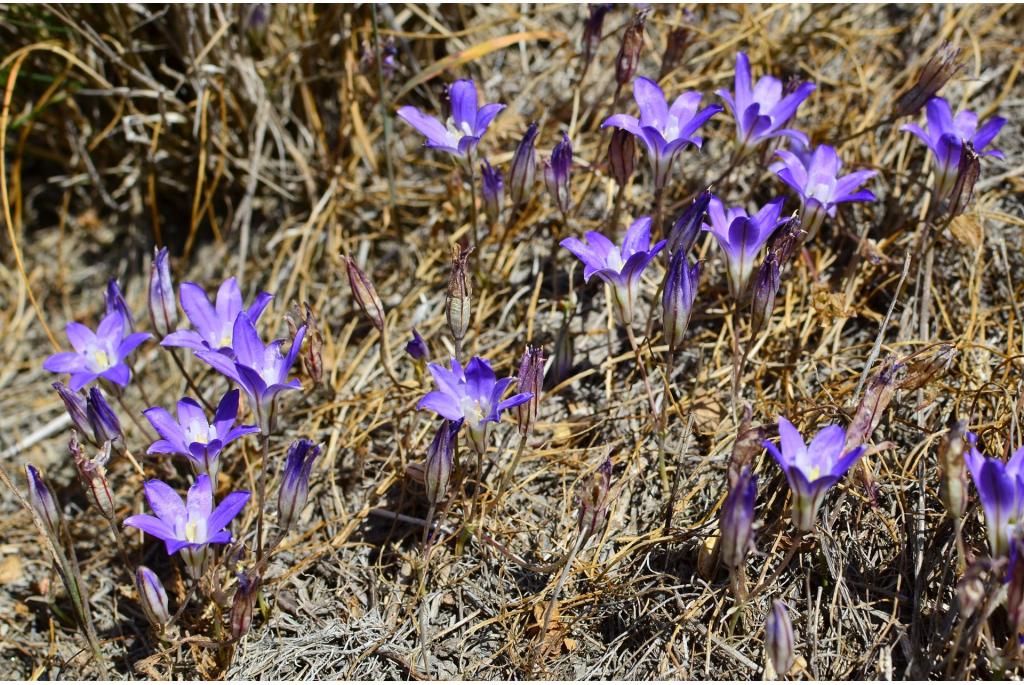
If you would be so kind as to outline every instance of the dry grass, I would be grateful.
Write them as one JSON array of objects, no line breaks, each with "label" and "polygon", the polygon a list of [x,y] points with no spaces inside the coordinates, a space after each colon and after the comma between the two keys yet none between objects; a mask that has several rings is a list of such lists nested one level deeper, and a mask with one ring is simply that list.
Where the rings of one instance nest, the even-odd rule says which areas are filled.
[{"label": "dry grass", "polygon": [[[997,140],[1007,161],[987,159],[972,209],[950,230],[934,232],[931,269],[914,253],[902,288],[903,263],[924,230],[926,151],[909,135],[887,124],[840,145],[848,167],[878,168],[877,203],[845,206],[786,273],[774,316],[746,365],[738,401],[732,397],[731,309],[718,250],[707,239],[697,245],[706,268],[696,316],[667,383],[655,296],[664,266],[653,266],[639,311],[655,318],[644,354],[655,392],[669,406],[668,463],[660,475],[658,440],[633,352],[609,322],[602,289],[584,283],[569,254],[552,248],[554,238],[603,227],[615,195],[603,165],[607,138],[599,129],[615,90],[613,60],[630,11],[616,7],[582,88],[575,77],[584,6],[378,6],[379,35],[394,39],[401,68],[381,92],[377,69],[360,61],[375,32],[371,7],[275,6],[265,26],[252,27],[251,7],[8,6],[1,8],[5,227],[1,263],[0,465],[20,484],[22,462],[44,467],[66,509],[104,648],[115,672],[127,677],[342,678],[751,678],[763,676],[763,620],[773,597],[786,598],[793,612],[801,658],[794,675],[810,678],[994,677],[1017,667],[1000,659],[1006,631],[957,616],[955,539],[938,497],[936,443],[950,417],[966,418],[993,455],[1021,443],[1022,278],[1022,11],[1013,6],[657,6],[650,15],[639,74],[657,76],[669,28],[686,25],[691,33],[683,60],[660,81],[667,91],[730,87],[735,51],[748,50],[755,72],[811,78],[819,85],[797,121],[816,143],[838,140],[886,119],[896,98],[946,40],[963,47],[964,69],[941,93],[953,102],[1011,120]],[[290,438],[308,436],[325,444],[300,532],[289,537],[268,571],[267,610],[236,649],[215,642],[213,605],[191,604],[173,645],[154,644],[101,518],[88,508],[65,451],[67,421],[40,365],[68,320],[98,321],[106,278],[118,277],[135,312],[144,312],[149,253],[164,241],[171,246],[177,278],[211,285],[238,274],[248,295],[261,288],[277,294],[262,326],[281,333],[290,303],[309,301],[323,326],[325,383],[286,402],[272,457],[277,464]],[[421,150],[419,136],[380,113],[409,102],[439,112],[445,81],[474,77],[486,100],[508,103],[481,145],[493,164],[505,166],[528,121],[540,122],[543,155],[568,129],[576,152],[575,213],[566,227],[542,190],[514,226],[490,226],[478,262],[469,348],[510,373],[528,340],[551,351],[564,325],[574,351],[574,372],[544,396],[538,430],[500,503],[492,491],[516,446],[512,424],[502,425],[489,455],[485,523],[466,536],[455,506],[432,555],[425,598],[418,599],[424,493],[404,472],[424,455],[434,420],[414,405],[430,384],[399,351],[414,324],[439,359],[454,349],[442,313],[451,244],[471,234],[468,195],[446,156]],[[780,412],[806,430],[849,419],[877,337],[880,361],[954,345],[953,365],[919,391],[898,393],[871,438],[874,502],[854,471],[828,499],[815,543],[775,576],[792,540],[786,481],[768,455],[758,455],[758,551],[748,562],[749,588],[765,584],[730,627],[734,605],[724,572],[701,573],[701,551],[715,532],[739,408],[747,403],[767,430]],[[0,675],[12,678],[93,676],[67,602],[26,513],[0,489]],[[607,527],[583,549],[570,572],[544,640],[538,622],[559,574],[534,567],[567,551],[575,540],[576,489],[608,452],[621,488]],[[674,209],[727,168],[733,128],[724,114],[708,125],[704,153],[685,152],[666,204]],[[357,312],[345,281],[342,252],[366,265],[388,310],[399,389],[378,362],[379,335]],[[152,345],[142,348],[126,402],[141,411],[140,387],[165,406],[184,391],[169,359]],[[715,188],[732,203],[760,203],[786,190],[763,166],[751,162]],[[132,560],[158,569],[178,607],[186,587],[158,543],[128,535]],[[254,441],[230,452],[220,488],[253,487],[260,455]],[[139,475],[122,459],[112,471],[122,517],[143,508]],[[625,197],[623,218],[651,211],[644,159]],[[981,514],[973,505],[964,529],[969,550],[987,554]],[[146,438],[123,417],[134,453],[143,453]],[[235,530],[255,530],[252,506]],[[146,459],[150,475],[167,467]]]}]

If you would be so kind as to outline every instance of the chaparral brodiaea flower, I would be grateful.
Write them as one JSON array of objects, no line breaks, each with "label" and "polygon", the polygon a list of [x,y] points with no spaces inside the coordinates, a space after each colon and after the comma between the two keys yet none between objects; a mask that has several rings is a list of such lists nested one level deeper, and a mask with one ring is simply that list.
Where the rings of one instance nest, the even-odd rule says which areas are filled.
[{"label": "chaparral brodiaea flower", "polygon": [[[162,340],[161,345],[169,347],[184,347],[196,350],[217,350],[226,354],[231,354],[234,325],[239,313],[243,311],[243,299],[236,278],[230,277],[218,289],[215,305],[211,303],[205,290],[196,284],[189,282],[182,283],[180,289],[180,300],[182,308],[196,330],[179,330],[171,333]],[[270,294],[261,291],[245,311],[251,321],[257,321],[272,298]]]},{"label": "chaparral brodiaea flower", "polygon": [[652,219],[646,216],[636,219],[628,228],[621,247],[615,245],[604,235],[595,231],[586,232],[586,243],[574,237],[563,239],[560,244],[584,263],[584,278],[587,283],[595,274],[611,287],[615,306],[613,310],[619,322],[627,326],[632,323],[634,306],[638,292],[642,272],[667,242],[662,240],[651,246],[650,237]]},{"label": "chaparral brodiaea flower", "polygon": [[125,335],[125,319],[122,313],[115,309],[104,316],[95,332],[79,322],[69,322],[66,327],[66,334],[75,352],[63,352],[52,355],[44,362],[43,368],[50,372],[71,374],[69,385],[72,391],[77,391],[89,383],[101,378],[124,388],[131,380],[131,372],[124,360],[139,345],[150,337],[150,333],[138,332]]},{"label": "chaparral brodiaea flower", "polygon": [[983,125],[979,127],[977,114],[969,110],[963,110],[954,117],[949,104],[943,97],[933,97],[926,104],[927,129],[913,123],[903,125],[900,130],[912,132],[926,144],[934,156],[936,177],[934,192],[936,202],[941,202],[949,196],[955,182],[961,157],[961,150],[964,143],[971,143],[979,156],[991,156],[1002,160],[1004,156],[1000,150],[988,147],[1007,121],[1004,117],[992,117]]},{"label": "chaparral brodiaea flower", "polygon": [[799,106],[817,87],[811,82],[803,82],[792,92],[784,96],[782,80],[770,75],[763,76],[752,87],[749,61],[745,53],[738,51],[736,59],[734,94],[723,88],[716,92],[725,101],[735,120],[739,145],[738,155],[746,155],[765,140],[785,136],[798,141],[804,145],[808,145],[808,138],[803,132],[785,127],[795,114]]},{"label": "chaparral brodiaea flower", "polygon": [[718,104],[699,109],[703,95],[695,90],[682,93],[669,107],[664,93],[656,83],[644,77],[638,77],[633,81],[634,97],[640,111],[640,119],[624,114],[612,115],[602,123],[602,127],[612,126],[629,131],[644,143],[648,150],[654,176],[654,189],[665,188],[676,155],[688,143],[700,148],[703,140],[696,132],[705,122],[723,109]]},{"label": "chaparral brodiaea flower", "polygon": [[985,456],[977,448],[975,434],[967,433],[969,447],[963,455],[979,495],[986,521],[986,530],[992,555],[997,558],[1008,554],[1011,540],[1024,515],[1024,446],[1017,449],[1005,464],[999,459]]},{"label": "chaparral brodiaea flower", "polygon": [[758,253],[777,228],[787,220],[780,218],[784,200],[781,196],[767,203],[753,215],[748,215],[745,210],[739,207],[725,208],[718,198],[712,197],[708,205],[708,216],[710,223],[702,227],[713,234],[722,249],[727,265],[730,289],[734,297],[738,298],[744,294]]},{"label": "chaparral brodiaea flower", "polygon": [[186,503],[168,484],[155,479],[145,482],[144,489],[147,500],[156,515],[142,514],[130,516],[124,521],[125,525],[137,528],[162,540],[170,556],[180,551],[190,575],[194,578],[201,577],[209,560],[207,547],[211,544],[226,544],[232,540],[231,532],[225,529],[231,521],[242,509],[250,497],[250,493],[246,491],[235,491],[226,496],[217,507],[213,509],[213,492],[209,476],[201,473],[188,491]]},{"label": "chaparral brodiaea flower", "polygon": [[418,409],[429,409],[452,422],[464,419],[474,448],[481,454],[486,451],[487,431],[490,423],[499,421],[501,412],[529,401],[532,396],[529,392],[516,394],[505,400],[501,399],[509,385],[514,381],[514,376],[498,380],[489,362],[481,357],[473,357],[464,369],[457,359],[451,359],[451,369],[432,363],[427,366],[439,389],[427,393],[417,405]]},{"label": "chaparral brodiaea flower", "polygon": [[785,417],[778,417],[781,450],[768,440],[763,443],[784,471],[792,491],[792,513],[794,525],[802,532],[810,532],[814,530],[816,514],[829,488],[836,484],[862,454],[866,448],[859,446],[843,453],[847,433],[838,425],[829,425],[819,431],[807,446],[798,430]]},{"label": "chaparral brodiaea flower", "polygon": [[198,473],[206,473],[216,480],[219,467],[219,453],[232,441],[247,434],[258,432],[259,427],[251,425],[235,426],[239,403],[239,391],[235,389],[225,394],[217,407],[213,422],[209,422],[203,409],[195,400],[186,397],[177,402],[177,419],[173,418],[169,412],[161,407],[150,408],[143,413],[161,437],[148,448],[147,453],[174,454],[188,457]]},{"label": "chaparral brodiaea flower", "polygon": [[427,138],[426,147],[441,149],[461,158],[466,157],[477,145],[493,119],[506,105],[491,103],[478,108],[477,92],[473,80],[466,79],[455,81],[449,88],[451,115],[443,125],[438,119],[425,114],[413,106],[402,106],[396,114]]},{"label": "chaparral brodiaea flower", "polygon": [[197,351],[196,355],[222,374],[238,383],[251,399],[259,421],[261,431],[269,433],[274,401],[281,391],[302,389],[298,379],[288,380],[288,374],[298,354],[306,329],[305,325],[298,329],[287,354],[282,353],[281,348],[285,341],[280,339],[264,345],[249,316],[242,311],[235,321],[233,329],[233,358],[223,353],[208,350]]},{"label": "chaparral brodiaea flower", "polygon": [[876,200],[875,195],[868,189],[856,190],[878,172],[871,170],[861,170],[839,177],[842,163],[833,147],[826,145],[819,145],[808,158],[787,150],[780,150],[775,153],[782,160],[781,164],[776,164],[771,167],[783,181],[797,192],[801,201],[801,213],[803,224],[809,239],[815,235],[826,215],[834,217],[838,203]]}]

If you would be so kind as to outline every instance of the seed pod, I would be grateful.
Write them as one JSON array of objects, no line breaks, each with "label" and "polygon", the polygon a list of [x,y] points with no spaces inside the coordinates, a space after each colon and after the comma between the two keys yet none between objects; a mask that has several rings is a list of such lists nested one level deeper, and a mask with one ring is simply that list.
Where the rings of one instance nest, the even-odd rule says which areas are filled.
[{"label": "seed pod", "polygon": [[912,355],[904,359],[906,374],[898,383],[899,390],[914,391],[923,387],[935,379],[945,374],[951,366],[956,350],[954,346],[946,342],[928,350],[925,354]]},{"label": "seed pod", "polygon": [[113,442],[123,439],[123,431],[116,415],[97,386],[89,390],[86,403],[86,412],[88,420],[96,439],[97,444],[102,444],[108,442]]},{"label": "seed pod", "polygon": [[175,299],[174,287],[170,272],[169,265],[168,249],[166,247],[155,251],[150,271],[148,305],[150,320],[156,332],[162,336],[168,335],[174,328],[178,321],[178,311]]},{"label": "seed pod", "polygon": [[720,516],[720,556],[722,563],[731,570],[741,568],[744,564],[747,553],[753,545],[753,530],[755,507],[757,478],[751,474],[749,467],[744,466],[737,480],[731,487],[722,508]]},{"label": "seed pod", "polygon": [[666,48],[663,54],[658,79],[660,81],[678,66],[688,42],[689,34],[689,30],[684,27],[676,27],[671,29],[666,40]]},{"label": "seed pod", "polygon": [[61,513],[53,493],[38,470],[28,463],[25,467],[28,483],[28,501],[35,512],[42,520],[47,532],[57,549],[63,548],[59,533],[62,521]]},{"label": "seed pod", "polygon": [[963,213],[972,199],[975,186],[980,176],[980,157],[975,151],[972,143],[965,141],[962,145],[957,174],[950,197],[949,216],[955,217]]},{"label": "seed pod", "polygon": [[556,206],[564,217],[568,214],[572,203],[571,188],[571,171],[573,159],[573,152],[571,142],[567,134],[563,133],[563,140],[553,149],[550,159],[544,162],[545,182],[548,190],[552,197]]},{"label": "seed pod", "polygon": [[911,115],[916,113],[949,81],[962,66],[958,61],[960,50],[947,44],[926,63],[913,86],[899,97],[896,102],[895,114],[897,118]]},{"label": "seed pod", "polygon": [[383,332],[385,319],[383,307],[372,282],[362,270],[358,267],[353,259],[343,255],[342,259],[346,262],[347,273],[352,293],[357,304],[378,331]]},{"label": "seed pod", "polygon": [[288,531],[302,511],[307,499],[309,490],[309,481],[312,465],[321,452],[321,447],[306,439],[301,439],[292,443],[288,450],[278,498],[279,525],[283,531]]},{"label": "seed pod", "polygon": [[616,129],[612,135],[608,149],[608,163],[611,174],[620,188],[625,187],[635,170],[636,155],[634,135],[624,129]]},{"label": "seed pod", "polygon": [[663,322],[666,341],[673,352],[683,341],[691,316],[698,288],[701,269],[701,262],[695,262],[691,268],[685,251],[680,251],[673,254],[664,280],[662,301],[663,309]]},{"label": "seed pod", "polygon": [[1018,634],[1024,626],[1024,546],[1024,540],[1019,533],[1011,540],[1006,578],[1007,588],[1007,609],[1009,628],[1014,635]]},{"label": "seed pod", "polygon": [[753,424],[753,415],[750,405],[744,405],[743,414],[728,464],[728,474],[730,487],[735,488],[743,470],[753,463],[754,458],[762,452],[765,438],[765,432],[763,427]]},{"label": "seed pod", "polygon": [[324,343],[323,335],[318,325],[318,321],[309,304],[304,302],[303,306],[304,310],[299,308],[298,304],[294,302],[291,313],[285,315],[285,319],[288,326],[290,339],[294,339],[300,327],[304,326],[306,343],[301,354],[303,366],[306,372],[318,387],[322,382],[323,372],[322,350]]},{"label": "seed pod", "polygon": [[647,10],[641,10],[636,12],[630,25],[626,28],[616,60],[616,81],[620,88],[632,81],[637,68],[644,40],[644,29]]},{"label": "seed pod", "polygon": [[780,270],[789,262],[806,235],[801,226],[801,220],[798,214],[794,213],[786,224],[778,229],[769,249],[776,254]]},{"label": "seed pod", "polygon": [[940,495],[949,516],[955,519],[961,518],[965,515],[968,503],[967,475],[964,461],[966,421],[954,421],[943,437],[938,450],[938,463],[942,478],[940,490]]},{"label": "seed pod", "polygon": [[453,465],[454,451],[459,430],[462,424],[462,420],[454,422],[446,420],[441,423],[429,448],[423,469],[423,477],[428,501],[432,504],[437,504],[446,498]]},{"label": "seed pod", "polygon": [[589,15],[584,25],[582,43],[583,75],[587,72],[601,39],[605,15],[612,9],[612,5],[607,3],[588,4]]},{"label": "seed pod", "polygon": [[89,501],[93,504],[108,521],[113,521],[115,514],[114,500],[106,474],[105,467],[110,458],[110,442],[105,443],[98,455],[91,459],[87,458],[75,432],[73,430],[69,445],[69,451],[76,466],[81,483]]},{"label": "seed pod", "polygon": [[782,677],[790,671],[795,660],[793,628],[789,617],[786,605],[778,600],[773,600],[772,609],[767,618],[765,629],[765,648],[777,673]]},{"label": "seed pod", "polygon": [[760,332],[770,319],[774,305],[776,296],[781,284],[780,277],[779,264],[775,253],[769,252],[759,268],[754,285],[751,304],[751,337],[755,336]]},{"label": "seed pod", "polygon": [[585,483],[579,496],[580,509],[578,523],[581,531],[587,531],[587,535],[594,535],[602,529],[607,518],[610,501],[610,487],[612,468],[610,458],[606,458],[596,471],[589,476]]},{"label": "seed pod", "polygon": [[460,346],[471,323],[471,298],[472,290],[471,283],[467,270],[467,261],[473,247],[464,250],[457,244],[452,247],[452,268],[446,296],[446,317],[449,328],[453,337]]},{"label": "seed pod", "polygon": [[528,392],[533,395],[528,402],[519,405],[514,408],[517,416],[518,427],[521,434],[528,435],[537,417],[543,384],[545,359],[543,349],[539,347],[528,346],[522,357],[517,377],[517,392]]},{"label": "seed pod", "polygon": [[240,574],[238,576],[238,587],[233,598],[230,614],[230,628],[233,641],[239,640],[248,633],[252,622],[254,606],[256,601],[261,580],[258,575],[250,579],[247,574]]},{"label": "seed pod", "polygon": [[512,160],[509,173],[509,184],[510,198],[514,207],[519,208],[528,200],[535,180],[536,167],[535,150],[535,141],[538,134],[538,127],[537,123],[531,123],[517,147]]},{"label": "seed pod", "polygon": [[484,207],[490,220],[495,223],[499,222],[503,198],[504,183],[501,172],[493,168],[485,158],[481,165],[481,173],[482,195]]},{"label": "seed pod", "polygon": [[675,221],[669,233],[667,246],[670,254],[683,253],[688,253],[695,243],[700,233],[704,218],[712,198],[711,190],[706,190],[692,202],[690,206]]},{"label": "seed pod", "polygon": [[145,566],[139,566],[136,572],[135,580],[140,603],[144,613],[158,633],[162,633],[171,620],[168,605],[168,598],[165,590],[158,576],[151,570]]}]

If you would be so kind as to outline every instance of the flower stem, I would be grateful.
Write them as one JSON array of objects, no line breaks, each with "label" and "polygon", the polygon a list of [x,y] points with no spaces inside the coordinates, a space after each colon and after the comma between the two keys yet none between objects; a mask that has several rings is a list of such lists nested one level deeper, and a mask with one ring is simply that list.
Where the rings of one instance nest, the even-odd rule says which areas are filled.
[{"label": "flower stem", "polygon": [[[476,194],[476,172],[474,162],[473,152],[471,149],[468,154],[471,203],[473,246],[474,250],[478,250],[480,245],[479,228],[479,221]],[[479,265],[479,259],[475,261]]]},{"label": "flower stem", "polygon": [[191,391],[195,394],[197,398],[210,413],[214,412],[215,408],[205,399],[191,376],[185,368],[177,352],[176,348],[169,347],[173,359],[186,381]]},{"label": "flower stem", "polygon": [[569,554],[566,559],[547,606],[544,614],[539,635],[540,644],[535,652],[528,671],[532,672],[536,659],[543,653],[552,615],[560,593],[576,557],[590,535],[590,527],[587,523],[581,530]]},{"label": "flower stem", "polygon": [[627,335],[638,365],[648,397],[653,417],[658,415],[657,405],[649,381],[646,369],[641,355],[639,346],[632,330],[631,325],[625,325]]},{"label": "flower stem", "polygon": [[270,439],[268,427],[264,427],[261,437],[262,447],[262,453],[261,468],[258,485],[257,543],[257,563],[263,562],[264,553],[263,543],[264,535],[264,511],[266,487],[266,481],[269,461]]}]

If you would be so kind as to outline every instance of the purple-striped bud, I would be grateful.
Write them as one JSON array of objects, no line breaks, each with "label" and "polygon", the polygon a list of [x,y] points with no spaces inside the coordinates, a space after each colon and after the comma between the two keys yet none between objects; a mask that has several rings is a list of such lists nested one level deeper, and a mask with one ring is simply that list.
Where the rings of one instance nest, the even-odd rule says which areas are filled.
[{"label": "purple-striped bud", "polygon": [[106,443],[101,449],[97,456],[91,459],[86,457],[84,449],[78,439],[77,435],[73,430],[69,445],[69,452],[75,464],[80,480],[89,502],[95,506],[107,520],[114,521],[115,509],[113,497],[107,477],[105,468],[110,458],[110,442]]},{"label": "purple-striped bud", "polygon": [[135,578],[140,604],[146,617],[157,631],[162,633],[165,628],[170,624],[171,618],[168,606],[168,599],[167,594],[158,576],[151,570],[144,566],[138,566]]},{"label": "purple-striped bud", "polygon": [[435,505],[446,498],[453,465],[454,451],[458,434],[462,424],[462,420],[454,421],[444,420],[439,427],[428,449],[423,469],[423,477],[427,498],[430,503]]},{"label": "purple-striped bud", "polygon": [[261,580],[258,576],[250,579],[247,574],[239,573],[238,578],[238,587],[233,598],[230,614],[230,626],[232,639],[237,641],[247,634],[251,625],[255,603],[257,598]]},{"label": "purple-striped bud", "polygon": [[55,382],[51,385],[58,393],[66,408],[67,412],[79,433],[86,437],[87,439],[91,439],[92,433],[92,429],[88,421],[87,414],[87,404],[80,394],[70,391],[63,383]]},{"label": "purple-striped bud", "polygon": [[351,290],[357,304],[378,331],[382,332],[384,328],[385,315],[381,301],[372,282],[351,257],[341,256],[346,265],[348,278]]},{"label": "purple-striped bud", "polygon": [[788,613],[786,605],[779,600],[773,600],[772,609],[767,618],[765,629],[765,647],[777,674],[783,676],[789,672],[795,660],[793,628]]},{"label": "purple-striped bud", "polygon": [[130,331],[134,330],[134,318],[115,279],[109,279],[106,291],[105,296],[106,314],[117,312],[123,320],[126,331]]},{"label": "purple-striped bud", "polygon": [[175,329],[178,321],[178,312],[169,265],[168,249],[165,247],[155,252],[150,271],[148,305],[150,320],[156,332],[162,336],[166,336]]},{"label": "purple-striped bud", "polygon": [[536,171],[535,142],[538,132],[538,127],[537,123],[531,123],[516,149],[510,166],[509,177],[509,188],[512,205],[517,208],[523,205],[528,200],[534,184]]},{"label": "purple-striped bud", "polygon": [[119,420],[102,393],[97,387],[92,387],[88,393],[86,404],[86,412],[89,423],[96,438],[97,444],[101,444],[105,442],[114,442],[123,438],[123,432]]},{"label": "purple-striped bud", "polygon": [[781,284],[779,266],[775,253],[769,252],[759,268],[754,284],[751,305],[751,335],[756,336],[770,319],[774,306],[776,296]]},{"label": "purple-striped bud", "polygon": [[737,569],[743,566],[748,552],[753,546],[753,530],[756,495],[756,476],[752,475],[748,467],[743,467],[736,481],[731,487],[722,508],[720,516],[720,558],[729,570]]},{"label": "purple-striped bud", "polygon": [[683,253],[688,253],[695,243],[700,233],[712,196],[710,190],[706,190],[692,202],[690,206],[684,211],[674,223],[669,233],[667,245],[670,254]]},{"label": "purple-striped bud", "polygon": [[552,151],[550,159],[544,162],[544,172],[546,186],[556,206],[563,215],[568,215],[572,203],[571,188],[571,171],[573,160],[572,144],[567,134],[563,133],[563,139]]},{"label": "purple-striped bud", "polygon": [[503,202],[504,181],[501,172],[493,168],[485,158],[481,165],[481,177],[483,205],[491,221],[497,223],[499,219]]},{"label": "purple-striped bud", "polygon": [[596,50],[601,40],[605,15],[614,7],[609,3],[588,4],[589,15],[584,24],[582,43],[583,74],[588,70]]},{"label": "purple-striped bud", "polygon": [[429,349],[425,341],[414,327],[412,330],[412,338],[405,344],[405,350],[414,360],[421,361],[429,357]]},{"label": "purple-striped bud", "polygon": [[544,378],[544,369],[545,359],[542,347],[528,346],[522,357],[517,377],[517,392],[532,394],[530,400],[513,408],[517,415],[518,426],[521,433],[525,435],[529,433],[537,418]]},{"label": "purple-striped bud", "polygon": [[635,13],[631,23],[625,30],[620,48],[615,62],[617,83],[620,88],[633,80],[638,64],[644,41],[644,30],[646,15],[649,10],[640,10]]},{"label": "purple-striped bud", "polygon": [[61,514],[55,498],[51,490],[38,470],[30,464],[25,466],[28,483],[28,501],[32,508],[42,521],[50,538],[57,547],[61,549],[61,543],[59,533],[62,520]]},{"label": "purple-striped bud", "polygon": [[663,320],[665,339],[670,349],[674,351],[683,341],[691,316],[700,278],[701,265],[698,261],[691,267],[685,251],[680,251],[673,254],[664,282],[662,299],[663,309]]},{"label": "purple-striped bud", "polygon": [[457,243],[453,248],[452,269],[446,295],[446,319],[453,337],[460,345],[463,340],[471,322],[471,300],[472,288],[467,269],[467,261],[473,247],[464,250]]},{"label": "purple-striped bud", "polygon": [[300,515],[308,497],[310,475],[313,462],[321,452],[321,447],[306,439],[301,439],[292,443],[288,450],[278,500],[279,526],[283,531],[287,531]]},{"label": "purple-striped bud", "polygon": [[603,527],[606,521],[611,500],[610,489],[611,484],[612,464],[608,457],[588,478],[584,484],[579,497],[580,509],[578,523],[581,531],[585,531],[589,535],[596,533]]},{"label": "purple-striped bud", "polygon": [[620,188],[625,187],[635,170],[636,156],[635,137],[632,133],[624,129],[616,129],[612,135],[608,149],[608,163],[611,174]]}]

